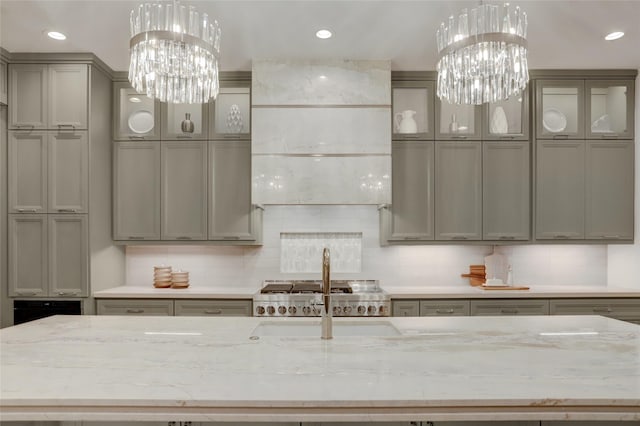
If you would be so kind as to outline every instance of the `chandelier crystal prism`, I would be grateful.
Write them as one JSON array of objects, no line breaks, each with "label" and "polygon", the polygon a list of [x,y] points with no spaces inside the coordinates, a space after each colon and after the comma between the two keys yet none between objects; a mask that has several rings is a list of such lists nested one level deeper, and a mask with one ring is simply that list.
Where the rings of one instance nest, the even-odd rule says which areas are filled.
[{"label": "chandelier crystal prism", "polygon": [[211,98],[215,99],[219,91],[219,74],[218,63],[221,31],[217,21],[212,22],[206,13],[198,13],[193,6],[184,6],[177,0],[167,4],[145,3],[132,10],[130,16],[130,55],[129,80],[136,91],[168,103],[207,103]]},{"label": "chandelier crystal prism", "polygon": [[517,7],[511,13],[509,4],[505,3],[502,7],[496,5],[482,4],[468,12],[464,8],[456,21],[454,16],[450,16],[446,25],[442,22],[436,34],[438,53],[437,76],[437,94],[440,99],[450,103],[476,105],[508,99],[511,95],[517,95],[525,89],[529,79],[527,56],[527,15]]}]

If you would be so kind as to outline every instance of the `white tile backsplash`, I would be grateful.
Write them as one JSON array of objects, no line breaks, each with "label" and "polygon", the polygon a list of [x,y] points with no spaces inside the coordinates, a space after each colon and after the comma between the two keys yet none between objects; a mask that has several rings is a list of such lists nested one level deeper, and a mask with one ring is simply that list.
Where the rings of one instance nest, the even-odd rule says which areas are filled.
[{"label": "white tile backsplash", "polygon": [[[264,279],[320,279],[319,273],[287,273],[281,271],[281,233],[361,233],[362,253],[361,272],[352,273],[332,272],[332,278],[379,279],[384,288],[404,286],[468,286],[468,280],[459,275],[468,272],[469,264],[482,264],[485,256],[492,252],[492,247],[483,245],[444,245],[380,247],[378,213],[375,206],[268,206],[264,213],[264,245],[260,247],[181,246],[129,246],[126,251],[126,285],[152,285],[153,266],[165,263],[189,271],[192,286],[223,287],[234,286],[240,289],[257,290]],[[603,245],[525,245],[497,247],[497,251],[507,256],[512,265],[515,284],[548,285],[605,286],[607,282],[607,247]]]},{"label": "white tile backsplash", "polygon": [[329,248],[331,272],[336,273],[354,273],[361,272],[362,260],[362,234],[341,232],[331,233],[312,233],[308,232],[292,233],[281,233],[280,271],[286,273],[321,273],[322,267],[323,252],[325,248]]}]

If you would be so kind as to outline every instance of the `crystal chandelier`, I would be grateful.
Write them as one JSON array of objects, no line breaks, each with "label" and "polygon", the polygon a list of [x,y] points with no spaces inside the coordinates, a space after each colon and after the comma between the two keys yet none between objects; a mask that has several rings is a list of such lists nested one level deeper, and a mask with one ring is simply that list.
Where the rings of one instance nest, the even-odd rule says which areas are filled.
[{"label": "crystal chandelier", "polygon": [[163,102],[176,103],[207,103],[211,97],[215,99],[219,91],[218,72],[218,61],[221,31],[216,20],[211,22],[206,13],[199,14],[193,6],[185,7],[177,0],[167,4],[145,3],[132,10],[130,16],[130,29],[131,33],[129,79],[134,89],[152,98],[156,98]]},{"label": "crystal chandelier", "polygon": [[439,56],[438,65],[437,94],[439,98],[450,103],[476,105],[503,100],[524,90],[529,80],[527,58],[527,16],[517,6],[512,14],[509,8],[509,3],[505,3],[501,12],[499,6],[481,4],[467,13],[467,9],[463,9],[456,22],[453,16],[449,17],[448,24],[442,23],[437,31],[437,45]]}]

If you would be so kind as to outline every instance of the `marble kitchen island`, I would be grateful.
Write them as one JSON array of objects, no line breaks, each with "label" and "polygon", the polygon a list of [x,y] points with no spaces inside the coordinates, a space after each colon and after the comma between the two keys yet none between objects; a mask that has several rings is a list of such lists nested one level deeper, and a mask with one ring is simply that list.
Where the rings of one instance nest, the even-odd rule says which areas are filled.
[{"label": "marble kitchen island", "polygon": [[[640,326],[598,316],[407,318],[334,318],[336,337],[326,342],[320,339],[319,319],[263,318],[56,316],[0,330],[0,420],[119,421],[167,420],[184,421],[342,421],[443,420],[623,420],[635,425],[640,419]],[[317,325],[317,336],[295,335]],[[386,336],[376,335],[378,329],[393,332]]]}]

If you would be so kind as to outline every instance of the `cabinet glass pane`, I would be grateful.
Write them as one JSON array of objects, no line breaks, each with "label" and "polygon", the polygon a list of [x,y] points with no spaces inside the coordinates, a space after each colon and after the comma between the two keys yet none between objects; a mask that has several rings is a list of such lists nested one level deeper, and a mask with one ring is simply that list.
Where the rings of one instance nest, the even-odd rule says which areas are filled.
[{"label": "cabinet glass pane", "polygon": [[221,88],[218,96],[215,102],[215,112],[214,129],[215,133],[220,134],[230,133],[231,134],[250,133],[250,90],[247,86],[237,88]]},{"label": "cabinet glass pane", "polygon": [[576,87],[542,87],[542,122],[543,128],[546,133],[578,133],[579,109],[579,89]]},{"label": "cabinet glass pane", "polygon": [[621,84],[620,86],[598,87],[592,87],[590,90],[590,99],[591,111],[590,124],[592,133],[627,133],[627,86]]},{"label": "cabinet glass pane", "polygon": [[[167,120],[166,127],[169,135],[198,135],[202,133],[203,129],[203,108],[201,104],[172,104],[168,103],[162,105],[167,108]],[[189,120],[193,124],[192,131],[189,124]],[[184,123],[185,130],[182,129]]]},{"label": "cabinet glass pane", "polygon": [[507,100],[489,104],[489,120],[488,127],[490,135],[513,134],[519,134],[523,133],[522,113],[523,103],[522,95],[514,96]]},{"label": "cabinet glass pane", "polygon": [[132,88],[121,88],[119,95],[120,104],[119,105],[119,123],[118,134],[125,136],[142,136],[154,134],[155,117],[154,100],[142,94],[137,94]]},{"label": "cabinet glass pane", "polygon": [[395,88],[393,91],[393,133],[400,134],[425,133],[429,132],[428,125],[428,105],[427,101],[428,97],[428,88]]},{"label": "cabinet glass pane", "polygon": [[471,105],[461,105],[451,104],[445,101],[441,101],[440,122],[440,134],[454,134],[466,135],[475,133],[475,125],[474,120],[475,110],[475,106]]}]

